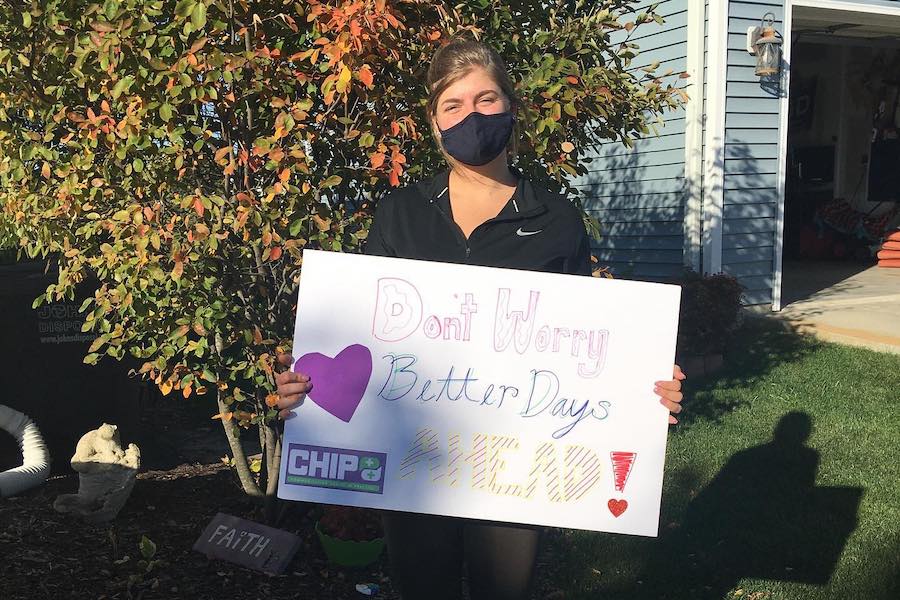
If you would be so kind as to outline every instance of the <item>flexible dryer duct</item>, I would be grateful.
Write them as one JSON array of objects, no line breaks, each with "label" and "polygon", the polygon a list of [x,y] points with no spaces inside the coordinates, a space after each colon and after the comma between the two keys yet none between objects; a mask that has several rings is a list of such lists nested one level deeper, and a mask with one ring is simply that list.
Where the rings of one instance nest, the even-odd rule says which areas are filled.
[{"label": "flexible dryer duct", "polygon": [[23,464],[19,467],[0,472],[0,496],[5,497],[13,495],[43,483],[49,475],[50,469],[50,455],[37,427],[29,417],[4,405],[0,405],[0,428],[14,436],[19,444],[23,457]]}]

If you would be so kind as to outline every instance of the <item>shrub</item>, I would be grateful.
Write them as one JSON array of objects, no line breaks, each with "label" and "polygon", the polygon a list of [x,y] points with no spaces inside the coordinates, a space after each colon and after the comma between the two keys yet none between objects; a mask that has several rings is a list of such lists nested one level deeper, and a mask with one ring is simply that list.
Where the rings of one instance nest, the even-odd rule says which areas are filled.
[{"label": "shrub", "polygon": [[[464,0],[453,4],[427,0],[177,0],[48,1],[0,8],[0,230],[30,256],[59,257],[59,277],[35,303],[74,297],[76,284],[92,274],[99,288],[82,303],[86,328],[99,334],[84,361],[133,356],[142,362],[138,373],[154,381],[164,393],[211,397],[216,404],[244,490],[255,496],[274,496],[281,445],[272,410],[276,352],[289,349],[296,308],[296,292],[303,248],[356,252],[365,241],[372,205],[385,190],[436,169],[442,159],[429,139],[423,113],[425,68],[434,49],[461,32],[489,40],[507,58],[526,104],[522,117],[526,137],[517,165],[528,176],[558,189],[573,190],[566,177],[583,173],[591,146],[604,140],[625,143],[648,133],[661,112],[678,107],[686,97],[674,74],[667,78],[635,66],[636,47],[629,37],[660,17],[651,12],[635,14],[629,1]],[[258,425],[263,463],[253,470],[241,445],[241,431]]]},{"label": "shrub", "polygon": [[682,288],[680,318],[677,345],[679,355],[705,355],[723,352],[730,335],[738,325],[739,314],[743,289],[735,278],[723,273],[712,275],[702,275],[688,270],[679,282]]}]

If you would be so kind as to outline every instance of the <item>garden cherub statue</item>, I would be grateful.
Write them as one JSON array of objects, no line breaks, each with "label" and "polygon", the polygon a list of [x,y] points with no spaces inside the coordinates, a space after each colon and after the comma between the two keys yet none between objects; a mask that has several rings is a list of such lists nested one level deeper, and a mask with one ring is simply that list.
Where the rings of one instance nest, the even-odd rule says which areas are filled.
[{"label": "garden cherub statue", "polygon": [[128,445],[127,449],[122,449],[116,426],[104,423],[96,430],[90,431],[83,435],[77,444],[75,453],[71,460],[72,468],[79,473],[79,488],[77,494],[65,494],[58,497],[54,503],[54,507],[58,512],[75,514],[94,524],[104,523],[112,520],[122,508],[131,492],[140,463],[140,450],[134,443]]}]

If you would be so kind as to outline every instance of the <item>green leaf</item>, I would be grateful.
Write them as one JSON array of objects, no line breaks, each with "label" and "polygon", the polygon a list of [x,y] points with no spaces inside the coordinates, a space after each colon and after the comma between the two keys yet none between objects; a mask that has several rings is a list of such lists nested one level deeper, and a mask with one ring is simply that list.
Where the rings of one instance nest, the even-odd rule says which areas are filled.
[{"label": "green leaf", "polygon": [[132,163],[132,164],[134,171],[139,173],[143,171],[144,167],[144,165],[143,161],[139,158],[135,158]]},{"label": "green leaf", "polygon": [[134,81],[134,77],[130,75],[120,79],[112,89],[111,94],[114,99],[117,99],[122,93],[130,88]]},{"label": "green leaf", "polygon": [[342,181],[342,177],[336,175],[332,175],[325,180],[320,186],[321,189],[325,189],[339,185]]},{"label": "green leaf", "polygon": [[207,18],[206,16],[207,12],[206,5],[201,1],[195,5],[191,15],[191,22],[195,30],[201,30],[206,24]]},{"label": "green leaf", "polygon": [[363,148],[368,148],[374,145],[375,141],[375,138],[373,134],[369,132],[364,132],[359,138],[358,144]]},{"label": "green leaf", "polygon": [[176,16],[181,18],[185,18],[192,14],[196,0],[181,0],[176,4],[175,11]]},{"label": "green leaf", "polygon": [[22,15],[23,25],[26,29],[31,27],[32,21],[32,15],[28,12],[23,12]]},{"label": "green leaf", "polygon": [[162,119],[166,122],[171,121],[173,114],[173,109],[171,105],[167,103],[163,103],[159,108],[159,114]]},{"label": "green leaf", "polygon": [[154,556],[157,550],[156,544],[145,535],[143,535],[138,546],[141,554],[144,559],[149,560]]}]

